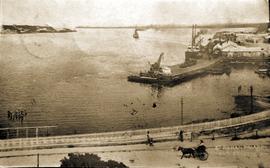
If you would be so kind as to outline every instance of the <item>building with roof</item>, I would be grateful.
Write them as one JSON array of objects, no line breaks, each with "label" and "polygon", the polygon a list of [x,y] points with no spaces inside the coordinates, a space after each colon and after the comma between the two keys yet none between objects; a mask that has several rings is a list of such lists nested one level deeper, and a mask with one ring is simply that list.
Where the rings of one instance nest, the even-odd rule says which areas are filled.
[{"label": "building with roof", "polygon": [[264,50],[260,47],[248,47],[240,46],[237,44],[231,41],[226,41],[228,42],[219,43],[214,46],[213,51],[214,49],[214,54],[218,54],[224,56],[224,57],[233,58],[238,58],[242,57],[251,58],[255,58],[262,57],[264,54]]}]

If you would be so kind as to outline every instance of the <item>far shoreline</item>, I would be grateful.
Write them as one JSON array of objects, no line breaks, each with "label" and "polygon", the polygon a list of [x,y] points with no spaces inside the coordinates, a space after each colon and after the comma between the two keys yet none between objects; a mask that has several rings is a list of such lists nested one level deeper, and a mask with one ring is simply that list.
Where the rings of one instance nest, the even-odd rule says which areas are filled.
[{"label": "far shoreline", "polygon": [[[188,28],[192,28],[192,25],[176,24],[166,24],[160,25],[156,24],[152,24],[150,25],[141,25],[123,26],[76,26],[76,28],[84,29],[137,29],[141,30],[150,29],[175,29]],[[254,27],[254,28],[262,26],[267,27],[268,27],[269,23],[265,22],[261,23],[244,23],[226,24],[196,24],[196,27],[199,28],[207,28],[211,29],[218,28],[243,28]]]},{"label": "far shoreline", "polygon": [[31,25],[2,25],[2,29],[0,33],[1,34],[27,34],[44,33],[61,33],[76,32],[76,30],[75,29],[63,28],[55,28],[51,26],[47,26]]}]

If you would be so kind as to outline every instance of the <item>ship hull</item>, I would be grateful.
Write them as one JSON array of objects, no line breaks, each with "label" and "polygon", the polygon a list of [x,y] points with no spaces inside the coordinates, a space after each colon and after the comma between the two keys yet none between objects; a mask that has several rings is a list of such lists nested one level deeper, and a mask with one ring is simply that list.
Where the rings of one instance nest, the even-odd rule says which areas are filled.
[{"label": "ship hull", "polygon": [[179,73],[175,73],[171,75],[163,75],[156,77],[152,77],[147,75],[147,73],[143,73],[139,75],[132,75],[128,76],[128,81],[133,82],[149,84],[157,84],[161,85],[172,86],[194,79],[194,78],[203,77],[203,76],[208,74],[209,70],[217,66],[221,66],[219,64],[223,62],[223,59],[218,59],[209,64],[205,65],[207,66],[202,66],[199,68],[195,69],[191,69],[185,72]]},{"label": "ship hull", "polygon": [[164,84],[169,83],[173,80],[170,79],[172,78],[168,76],[169,77],[164,77],[160,78],[150,77],[135,75],[130,75],[132,76],[128,76],[128,81],[133,82],[141,83],[152,84]]}]

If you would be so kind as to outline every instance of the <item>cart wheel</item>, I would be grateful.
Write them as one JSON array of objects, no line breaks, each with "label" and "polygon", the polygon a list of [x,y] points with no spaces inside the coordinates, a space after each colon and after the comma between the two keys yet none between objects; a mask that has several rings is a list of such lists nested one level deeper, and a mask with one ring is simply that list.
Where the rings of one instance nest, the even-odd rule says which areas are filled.
[{"label": "cart wheel", "polygon": [[208,154],[209,156],[208,152],[205,151],[205,152],[199,154],[199,159],[203,161],[207,160],[208,158]]}]

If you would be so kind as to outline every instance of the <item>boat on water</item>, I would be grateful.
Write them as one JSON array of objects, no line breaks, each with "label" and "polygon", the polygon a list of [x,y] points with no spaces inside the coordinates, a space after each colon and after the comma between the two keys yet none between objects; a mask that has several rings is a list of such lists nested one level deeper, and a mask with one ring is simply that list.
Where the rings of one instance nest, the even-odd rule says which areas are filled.
[{"label": "boat on water", "polygon": [[256,73],[263,77],[267,76],[270,77],[270,66],[264,65],[260,66],[257,70],[256,68],[255,72]]},{"label": "boat on water", "polygon": [[150,65],[150,70],[146,72],[140,72],[139,75],[132,75],[128,76],[128,81],[135,82],[146,83],[150,84],[155,83],[159,83],[163,84],[171,80],[172,78],[171,71],[172,70],[168,67],[161,66],[161,61],[163,57],[164,53],[161,53],[157,61],[157,62],[154,63]]},{"label": "boat on water", "polygon": [[139,39],[139,37],[138,30],[136,28],[135,31],[133,35],[134,40],[135,39]]},{"label": "boat on water", "polygon": [[260,74],[268,74],[270,71],[269,69],[265,68],[260,68],[256,70],[255,69],[255,73]]},{"label": "boat on water", "polygon": [[205,75],[209,74],[208,71],[215,67],[220,66],[220,65],[223,61],[223,59],[217,59],[209,61],[203,61],[193,66],[182,68],[178,65],[171,66],[169,67],[165,67],[160,65],[162,56],[163,56],[163,52],[159,57],[158,61],[153,64],[151,64],[150,70],[146,72],[141,72],[137,75],[132,75],[128,76],[128,81],[133,82],[149,84],[155,84],[167,86],[173,86],[180,83]]}]

